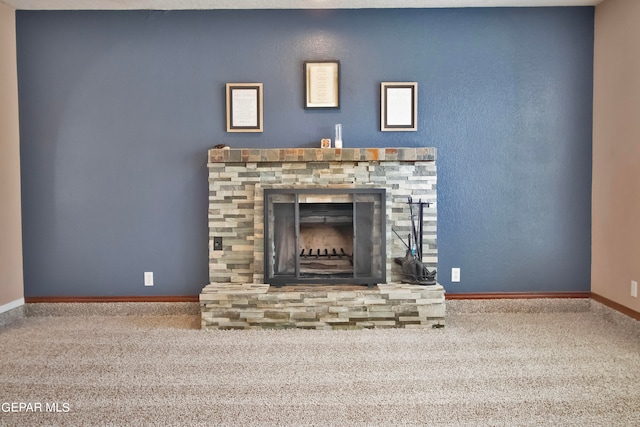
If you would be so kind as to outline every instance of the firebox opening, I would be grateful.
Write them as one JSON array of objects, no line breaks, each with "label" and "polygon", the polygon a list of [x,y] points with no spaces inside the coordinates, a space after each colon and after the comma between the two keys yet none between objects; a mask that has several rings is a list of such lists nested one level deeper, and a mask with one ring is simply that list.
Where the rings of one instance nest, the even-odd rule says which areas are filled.
[{"label": "firebox opening", "polygon": [[299,208],[300,228],[300,235],[298,249],[300,260],[300,271],[301,277],[314,277],[318,275],[348,277],[353,275],[353,203],[301,203]]},{"label": "firebox opening", "polygon": [[385,243],[384,225],[385,217],[383,210],[385,190],[379,189],[360,189],[340,190],[336,189],[288,190],[273,190],[265,190],[265,282],[276,285],[302,283],[346,283],[370,285],[384,281],[385,273],[384,265]]}]

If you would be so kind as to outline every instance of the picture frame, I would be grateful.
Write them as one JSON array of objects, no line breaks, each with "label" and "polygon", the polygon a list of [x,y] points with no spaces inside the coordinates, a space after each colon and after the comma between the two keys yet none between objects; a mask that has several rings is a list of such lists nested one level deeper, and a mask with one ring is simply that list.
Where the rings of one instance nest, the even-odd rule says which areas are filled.
[{"label": "picture frame", "polygon": [[340,61],[332,60],[324,61],[304,61],[303,67],[304,73],[304,109],[340,109]]},{"label": "picture frame", "polygon": [[417,131],[418,82],[381,82],[381,131]]},{"label": "picture frame", "polygon": [[263,83],[226,83],[226,132],[263,132]]}]

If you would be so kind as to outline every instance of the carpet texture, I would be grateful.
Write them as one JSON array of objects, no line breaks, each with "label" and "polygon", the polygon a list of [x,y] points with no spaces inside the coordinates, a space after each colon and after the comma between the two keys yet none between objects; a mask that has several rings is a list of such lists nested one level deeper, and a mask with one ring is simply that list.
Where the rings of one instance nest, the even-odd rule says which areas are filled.
[{"label": "carpet texture", "polygon": [[[370,426],[401,425],[496,426],[640,426],[640,323],[592,301],[572,302],[545,300],[538,302],[449,302],[445,329],[424,330],[307,331],[303,330],[243,331],[198,331],[199,315],[171,313],[162,308],[160,316],[147,309],[144,315],[107,315],[104,308],[86,314],[87,304],[68,315],[47,316],[45,307],[35,307],[29,316],[0,330],[0,425],[97,425]],[[15,412],[20,403],[31,404],[32,411]],[[39,402],[42,412],[34,409]]]}]

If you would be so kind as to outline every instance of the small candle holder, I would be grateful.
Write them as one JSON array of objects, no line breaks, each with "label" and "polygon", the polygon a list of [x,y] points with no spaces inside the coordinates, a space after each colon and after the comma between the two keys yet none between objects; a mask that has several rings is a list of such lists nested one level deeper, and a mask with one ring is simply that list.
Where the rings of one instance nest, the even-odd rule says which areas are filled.
[{"label": "small candle holder", "polygon": [[342,148],[342,125],[340,124],[336,124],[335,127],[335,132],[334,147],[337,148]]}]

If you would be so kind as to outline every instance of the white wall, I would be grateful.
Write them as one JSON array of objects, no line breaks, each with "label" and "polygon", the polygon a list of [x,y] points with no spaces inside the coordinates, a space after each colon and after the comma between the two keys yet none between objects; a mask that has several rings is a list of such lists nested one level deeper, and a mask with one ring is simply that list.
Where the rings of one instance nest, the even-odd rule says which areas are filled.
[{"label": "white wall", "polygon": [[640,313],[640,298],[630,297],[631,280],[640,281],[640,25],[640,0],[607,0],[595,8],[594,73],[594,96],[592,226],[592,292]]},{"label": "white wall", "polygon": [[23,303],[23,285],[22,242],[21,221],[20,172],[18,105],[15,11],[0,2],[0,207],[0,313]]}]

